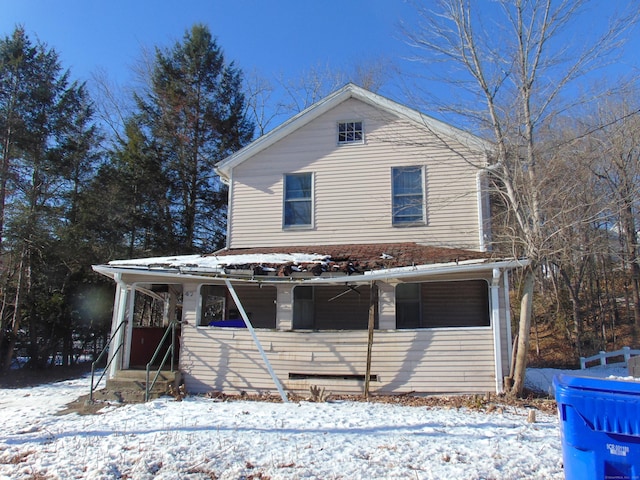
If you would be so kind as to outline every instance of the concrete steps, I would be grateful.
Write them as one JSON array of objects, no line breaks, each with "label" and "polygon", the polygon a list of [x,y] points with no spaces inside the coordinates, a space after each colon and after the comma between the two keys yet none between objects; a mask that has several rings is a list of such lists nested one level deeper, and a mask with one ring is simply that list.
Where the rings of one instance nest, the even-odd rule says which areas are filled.
[{"label": "concrete steps", "polygon": [[[113,400],[125,403],[140,403],[145,401],[146,370],[122,370],[117,373],[116,377],[106,381],[105,389],[94,392],[94,400]],[[150,393],[149,398],[154,399],[169,394],[171,386],[176,392],[181,380],[181,375],[179,371],[168,371],[162,370],[153,388]],[[157,372],[150,372],[150,381],[152,381]]]}]

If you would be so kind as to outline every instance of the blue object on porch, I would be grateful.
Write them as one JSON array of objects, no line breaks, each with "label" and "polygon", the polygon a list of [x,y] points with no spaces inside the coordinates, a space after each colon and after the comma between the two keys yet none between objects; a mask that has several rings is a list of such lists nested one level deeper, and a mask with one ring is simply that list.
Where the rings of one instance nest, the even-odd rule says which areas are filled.
[{"label": "blue object on porch", "polygon": [[211,321],[207,326],[225,327],[242,328],[246,328],[246,325],[243,319],[232,319],[234,320],[229,320]]},{"label": "blue object on porch", "polygon": [[565,475],[566,480],[593,478],[598,479],[640,479],[640,382],[558,375],[553,380],[559,416]]}]

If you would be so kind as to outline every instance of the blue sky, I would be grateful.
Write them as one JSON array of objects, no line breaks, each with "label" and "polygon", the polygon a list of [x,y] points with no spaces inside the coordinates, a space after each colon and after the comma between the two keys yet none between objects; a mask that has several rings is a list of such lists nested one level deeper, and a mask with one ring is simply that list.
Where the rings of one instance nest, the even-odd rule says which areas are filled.
[{"label": "blue sky", "polygon": [[38,38],[60,52],[64,67],[70,68],[74,77],[85,79],[99,67],[105,69],[117,80],[125,80],[129,74],[129,67],[140,55],[141,47],[168,46],[181,39],[185,31],[195,23],[207,24],[228,58],[246,72],[256,69],[266,76],[297,76],[303,70],[319,64],[341,65],[360,59],[382,55],[395,56],[408,50],[396,27],[401,18],[411,15],[413,8],[401,0],[306,1],[302,0],[189,0],[185,1],[149,0],[0,0],[0,33],[7,36],[18,23],[24,25],[31,38]]},{"label": "blue sky", "polygon": [[[143,47],[168,47],[182,38],[186,30],[196,23],[205,23],[217,39],[228,61],[232,61],[247,74],[255,71],[272,82],[278,78],[294,80],[313,67],[324,66],[345,70],[354,63],[381,58],[391,59],[404,71],[417,66],[404,60],[415,52],[407,44],[398,27],[401,20],[411,24],[416,15],[411,2],[400,0],[150,0],[0,0],[0,36],[9,35],[18,24],[23,25],[32,39],[40,39],[60,53],[63,67],[69,68],[73,79],[90,80],[91,73],[101,69],[106,71],[110,79],[122,85],[131,81],[131,67],[139,57]],[[588,37],[597,23],[616,7],[635,4],[636,0],[596,0],[576,32],[567,32],[569,39]],[[611,76],[638,70],[640,42],[636,30],[621,58],[609,71]],[[451,86],[428,85],[425,90],[437,97],[451,95]],[[381,93],[403,101],[402,93],[383,89]],[[420,109],[433,114],[427,105],[420,105]]]}]

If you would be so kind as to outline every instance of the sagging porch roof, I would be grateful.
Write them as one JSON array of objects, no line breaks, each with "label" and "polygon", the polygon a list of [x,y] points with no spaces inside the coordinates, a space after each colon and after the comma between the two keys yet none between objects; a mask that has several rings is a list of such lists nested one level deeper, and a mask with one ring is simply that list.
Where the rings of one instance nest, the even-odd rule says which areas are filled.
[{"label": "sagging porch roof", "polygon": [[[223,262],[229,257],[244,256],[248,258],[253,255],[272,255],[284,252],[294,252],[298,254],[316,256],[322,260],[311,262],[289,262],[278,265],[266,265],[267,268],[272,267],[276,268],[278,276],[288,276],[292,271],[310,271],[316,275],[326,272],[342,272],[349,275],[385,269],[439,263],[447,263],[471,260],[487,259],[491,256],[485,252],[431,246],[408,242],[403,243],[377,244],[353,244],[314,246],[262,247],[238,249],[229,249],[216,252],[215,256]],[[259,264],[237,265],[228,265],[228,270],[236,268],[258,268]]]},{"label": "sagging porch roof", "polygon": [[133,272],[137,274],[209,278],[214,277],[263,282],[302,281],[314,281],[318,283],[353,283],[385,278],[426,275],[452,271],[487,270],[494,268],[517,268],[525,263],[514,259],[502,260],[493,258],[488,253],[462,249],[439,247],[407,242],[379,244],[351,244],[316,246],[262,247],[235,249],[225,249],[212,254],[160,257],[111,261],[108,265],[94,266],[95,271],[111,277],[116,273]]}]

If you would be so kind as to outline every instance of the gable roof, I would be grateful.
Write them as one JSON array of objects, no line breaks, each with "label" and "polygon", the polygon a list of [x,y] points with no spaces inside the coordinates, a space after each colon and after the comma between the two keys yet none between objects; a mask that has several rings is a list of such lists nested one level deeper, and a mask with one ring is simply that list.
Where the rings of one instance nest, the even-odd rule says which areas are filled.
[{"label": "gable roof", "polygon": [[277,142],[348,99],[356,99],[374,107],[406,119],[439,135],[450,138],[454,138],[471,149],[483,153],[489,151],[492,147],[491,143],[486,140],[443,122],[351,83],[348,84],[302,111],[268,133],[260,137],[248,145],[218,163],[215,169],[225,184],[229,181],[232,169],[236,166]]}]

